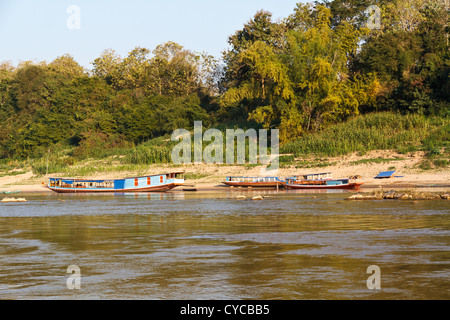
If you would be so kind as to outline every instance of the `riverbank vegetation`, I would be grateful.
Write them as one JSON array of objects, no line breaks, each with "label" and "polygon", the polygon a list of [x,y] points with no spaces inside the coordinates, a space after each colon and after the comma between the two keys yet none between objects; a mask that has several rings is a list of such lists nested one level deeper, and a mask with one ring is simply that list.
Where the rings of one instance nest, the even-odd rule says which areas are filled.
[{"label": "riverbank vegetation", "polygon": [[280,129],[281,153],[288,154],[282,162],[299,166],[310,166],[311,160],[294,160],[309,155],[320,159],[356,152],[362,154],[372,150],[388,149],[403,153],[425,151],[428,157],[422,168],[447,167],[449,159],[450,71],[448,12],[448,4],[437,0],[377,1],[382,14],[376,24],[366,24],[374,13],[366,11],[372,1],[334,0],[307,4],[299,3],[288,17],[274,22],[270,12],[260,11],[228,38],[229,47],[220,58],[192,51],[170,41],[151,49],[136,47],[125,57],[118,56],[113,49],[108,49],[92,62],[92,70],[83,69],[68,53],[50,62],[23,62],[16,66],[4,61],[0,66],[0,167],[4,170],[29,166],[38,174],[62,172],[81,173],[67,169],[94,160],[103,161],[105,167],[113,162],[126,168],[158,163],[167,164],[171,163],[172,133],[177,128],[193,129],[194,121],[203,121],[203,128]]}]

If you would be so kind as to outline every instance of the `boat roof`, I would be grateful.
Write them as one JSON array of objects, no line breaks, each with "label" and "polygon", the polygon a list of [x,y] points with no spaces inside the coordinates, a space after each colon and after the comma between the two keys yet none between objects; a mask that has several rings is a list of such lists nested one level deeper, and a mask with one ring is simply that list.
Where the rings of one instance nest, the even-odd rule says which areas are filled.
[{"label": "boat roof", "polygon": [[279,177],[273,176],[260,176],[256,177],[248,176],[226,176],[229,178],[259,178],[257,179],[266,178],[277,178]]},{"label": "boat roof", "polygon": [[70,181],[74,181],[91,182],[102,182],[106,181],[123,180],[121,179],[88,179],[74,178],[70,178],[52,177],[47,178],[50,180],[55,180]]},{"label": "boat roof", "polygon": [[185,172],[184,171],[180,171],[178,172],[171,172],[155,174],[142,176],[130,177],[119,179],[116,180],[130,179],[143,178],[144,178],[157,176],[173,174],[185,174]]},{"label": "boat roof", "polygon": [[300,177],[311,176],[315,176],[332,175],[332,172],[328,172],[324,173],[318,173],[302,174],[291,176],[294,177]]},{"label": "boat roof", "polygon": [[332,176],[332,172],[328,172],[326,173],[318,173],[304,174],[291,176],[286,179],[293,179],[301,177],[303,178],[306,177],[313,177],[318,176],[316,177],[325,176],[328,178],[331,178]]},{"label": "boat roof", "polygon": [[304,174],[301,176],[305,176],[318,175],[328,175],[333,173],[331,172],[326,172],[324,173],[316,173]]}]

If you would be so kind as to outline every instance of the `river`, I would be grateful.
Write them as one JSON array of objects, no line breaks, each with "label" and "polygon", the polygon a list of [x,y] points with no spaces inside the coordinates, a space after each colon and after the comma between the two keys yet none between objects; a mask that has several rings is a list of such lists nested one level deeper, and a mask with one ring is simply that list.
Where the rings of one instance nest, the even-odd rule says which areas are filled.
[{"label": "river", "polygon": [[[217,192],[174,192],[162,194],[62,195],[47,193],[19,194],[29,201],[25,203],[0,203],[0,299],[118,299],[187,300],[255,299],[259,300],[374,299],[450,299],[450,201],[345,201],[346,193],[336,192],[307,193],[300,191],[221,191]],[[264,194],[264,201],[236,200],[237,195],[254,196]],[[373,275],[381,288],[370,289],[366,280]],[[78,266],[78,273],[68,273],[68,266]],[[368,273],[369,266],[378,266],[379,273]],[[69,290],[69,284],[79,285]]]}]

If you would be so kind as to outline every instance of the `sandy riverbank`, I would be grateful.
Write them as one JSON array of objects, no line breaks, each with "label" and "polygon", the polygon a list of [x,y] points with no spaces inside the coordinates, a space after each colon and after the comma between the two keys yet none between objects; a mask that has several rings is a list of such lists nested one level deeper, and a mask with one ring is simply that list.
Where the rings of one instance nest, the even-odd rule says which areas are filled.
[{"label": "sandy riverbank", "polygon": [[[332,172],[334,178],[344,178],[359,174],[364,184],[361,189],[372,188],[397,189],[406,188],[437,188],[450,190],[450,170],[446,168],[426,170],[422,170],[417,166],[423,158],[423,154],[417,153],[410,155],[400,155],[385,151],[373,151],[363,156],[353,155],[330,159],[326,159],[330,166],[318,168],[297,168],[293,166],[279,169],[277,173],[265,172],[263,166],[237,166],[215,165],[189,165],[181,167],[177,167],[154,165],[150,166],[145,174],[155,174],[164,172],[181,171],[188,173],[187,185],[195,185],[198,190],[215,190],[219,191],[225,189],[221,183],[227,176],[271,176],[275,174],[279,177],[286,177],[308,173]],[[43,183],[47,181],[47,176],[35,176],[31,171],[20,175],[0,177],[0,192],[4,191],[41,192],[49,191],[43,187]],[[132,172],[114,172],[114,174],[100,173],[91,177],[82,177],[100,179],[128,177],[137,175]],[[395,178],[380,180],[374,178],[382,171],[386,171],[396,169]],[[360,160],[382,158],[392,159],[398,157],[398,160],[381,163],[354,163]]]}]

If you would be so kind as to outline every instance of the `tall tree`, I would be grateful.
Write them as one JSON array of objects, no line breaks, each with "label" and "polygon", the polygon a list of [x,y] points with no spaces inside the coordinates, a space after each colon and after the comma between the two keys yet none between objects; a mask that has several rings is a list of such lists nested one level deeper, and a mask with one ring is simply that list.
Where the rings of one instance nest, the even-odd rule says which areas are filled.
[{"label": "tall tree", "polygon": [[234,86],[239,86],[241,81],[244,81],[248,80],[248,70],[245,65],[242,65],[239,55],[257,41],[260,41],[271,47],[275,39],[274,35],[275,25],[272,21],[272,13],[262,10],[257,12],[253,18],[244,25],[243,29],[236,31],[236,33],[228,38],[230,49],[224,52],[223,59],[225,63],[225,75],[224,84],[226,88],[230,88]]},{"label": "tall tree", "polygon": [[119,67],[122,62],[122,58],[118,55],[117,55],[115,51],[111,49],[108,49],[103,51],[101,55],[92,62],[93,68],[93,73],[94,75],[104,79],[110,84],[116,84],[120,72]]},{"label": "tall tree", "polygon": [[158,46],[153,52],[153,57],[150,62],[149,69],[150,82],[154,91],[161,95],[180,95],[187,96],[199,90],[201,83],[199,69],[200,55],[184,49],[181,45],[173,42],[168,42]]},{"label": "tall tree", "polygon": [[51,71],[61,75],[67,78],[71,78],[73,79],[78,77],[87,76],[86,70],[76,62],[72,56],[67,54],[57,58],[49,64],[48,63],[47,68]]},{"label": "tall tree", "polygon": [[363,73],[376,73],[381,82],[382,89],[384,93],[379,103],[383,108],[417,112],[429,114],[449,114],[449,83],[448,76],[450,69],[447,62],[449,58],[448,41],[448,5],[434,0],[410,0],[389,2],[382,7],[383,13],[382,30],[373,30],[367,38],[353,65],[353,71]]},{"label": "tall tree", "polygon": [[[244,106],[249,120],[253,120],[267,128],[275,126],[281,130],[280,136],[283,141],[299,136],[303,131],[316,130],[330,123],[343,120],[359,112],[359,107],[369,101],[369,95],[362,94],[363,88],[371,88],[371,95],[376,95],[378,91],[378,82],[374,76],[359,77],[351,75],[349,69],[349,58],[356,53],[360,42],[365,31],[346,21],[341,22],[338,26],[331,27],[331,10],[323,6],[298,5],[293,14],[279,24],[290,27],[283,35],[283,46],[277,46],[271,41],[258,40],[247,44],[242,49],[233,51],[234,57],[228,69],[240,71],[228,74],[230,88],[221,98],[222,111]],[[275,29],[272,23],[271,30]]]}]

